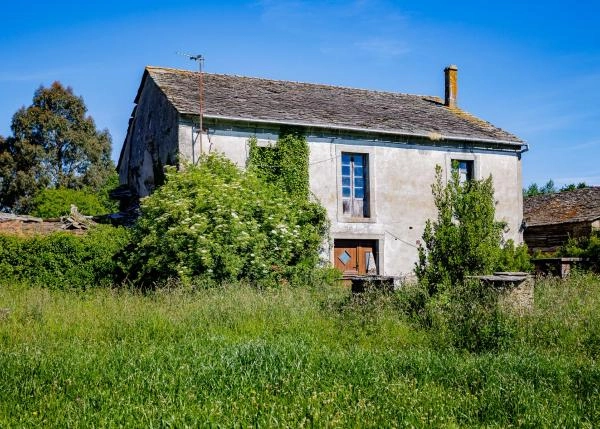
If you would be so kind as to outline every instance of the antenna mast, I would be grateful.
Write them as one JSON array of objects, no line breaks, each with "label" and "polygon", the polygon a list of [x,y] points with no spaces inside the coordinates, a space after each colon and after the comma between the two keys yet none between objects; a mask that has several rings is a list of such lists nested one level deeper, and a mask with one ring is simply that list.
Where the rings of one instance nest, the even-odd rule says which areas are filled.
[{"label": "antenna mast", "polygon": [[[199,131],[198,133],[200,149],[199,153],[202,154],[203,150],[203,140],[202,136],[203,128],[203,94],[204,90],[203,85],[203,70],[204,58],[201,54],[193,55],[182,53],[179,54],[187,57],[191,60],[197,62],[199,67]],[[195,144],[194,139],[192,134],[192,163],[196,165],[195,153],[194,148]]]}]

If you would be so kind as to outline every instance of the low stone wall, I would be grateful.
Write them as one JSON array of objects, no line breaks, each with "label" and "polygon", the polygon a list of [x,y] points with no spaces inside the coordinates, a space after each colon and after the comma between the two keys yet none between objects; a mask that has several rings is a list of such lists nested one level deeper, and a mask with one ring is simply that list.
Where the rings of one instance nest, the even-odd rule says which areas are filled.
[{"label": "low stone wall", "polygon": [[0,214],[0,234],[5,234],[21,236],[46,235],[55,232],[68,232],[76,234],[80,234],[85,233],[85,230],[79,229],[65,229],[65,223],[59,219],[45,220],[38,218],[27,216],[20,216],[5,214]]},{"label": "low stone wall", "polygon": [[500,299],[501,305],[510,310],[522,313],[532,310],[534,306],[534,286],[535,282],[532,276],[528,276],[527,279],[520,283],[511,287],[506,287],[500,291]]},{"label": "low stone wall", "polygon": [[501,305],[510,310],[519,313],[523,313],[532,310],[534,305],[534,287],[535,283],[533,277],[527,273],[515,272],[497,272],[492,275],[480,276],[471,277],[477,279],[487,286],[495,289],[499,294],[499,298]]}]

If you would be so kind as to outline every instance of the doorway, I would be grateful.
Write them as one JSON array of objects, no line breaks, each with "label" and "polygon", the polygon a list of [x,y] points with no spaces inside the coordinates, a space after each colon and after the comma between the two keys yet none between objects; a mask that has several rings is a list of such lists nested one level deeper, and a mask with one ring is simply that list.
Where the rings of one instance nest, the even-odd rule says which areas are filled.
[{"label": "doorway", "polygon": [[334,242],[334,265],[346,276],[379,275],[378,240],[363,240],[341,239],[336,239]]}]

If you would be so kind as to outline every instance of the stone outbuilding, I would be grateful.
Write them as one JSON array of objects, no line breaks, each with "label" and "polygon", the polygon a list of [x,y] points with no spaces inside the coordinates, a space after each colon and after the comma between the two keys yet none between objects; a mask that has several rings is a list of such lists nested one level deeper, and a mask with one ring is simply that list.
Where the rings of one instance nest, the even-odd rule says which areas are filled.
[{"label": "stone outbuilding", "polygon": [[524,239],[530,251],[554,252],[570,238],[578,238],[589,237],[594,230],[600,230],[600,187],[596,186],[549,194],[545,194],[524,198],[524,207],[523,223],[524,231]]},{"label": "stone outbuilding", "polygon": [[324,256],[347,275],[372,275],[403,276],[411,273],[417,258],[417,247],[427,219],[437,216],[431,191],[436,165],[441,165],[447,178],[450,168],[457,168],[464,179],[494,177],[497,219],[507,222],[507,237],[521,243],[522,197],[521,157],[528,147],[521,139],[474,116],[457,107],[457,67],[451,66],[445,69],[445,97],[403,94],[326,85],[187,71],[149,66],[144,71],[118,165],[120,180],[131,194],[141,197],[149,194],[162,182],[164,165],[175,165],[183,159],[195,162],[202,153],[220,151],[241,167],[246,165],[250,138],[255,136],[260,147],[275,144],[282,127],[297,127],[306,136],[310,151],[309,161],[310,187],[313,194],[327,210],[331,222],[330,237]]}]

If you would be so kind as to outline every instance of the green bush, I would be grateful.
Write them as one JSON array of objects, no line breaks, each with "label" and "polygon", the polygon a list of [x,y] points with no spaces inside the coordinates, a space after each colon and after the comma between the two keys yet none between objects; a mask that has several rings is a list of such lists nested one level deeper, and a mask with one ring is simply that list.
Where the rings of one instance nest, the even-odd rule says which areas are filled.
[{"label": "green bush", "polygon": [[559,256],[572,257],[579,257],[588,258],[589,262],[591,268],[597,271],[600,271],[600,232],[595,232],[589,237],[577,239],[570,238],[567,243],[562,246],[558,249],[557,253]]},{"label": "green bush", "polygon": [[528,271],[532,269],[526,245],[515,246],[511,239],[502,245],[502,231],[505,225],[495,220],[494,188],[491,176],[484,180],[471,180],[461,183],[457,171],[453,171],[449,183],[443,184],[442,171],[439,165],[436,169],[436,180],[432,187],[435,204],[438,210],[437,220],[427,221],[423,237],[424,246],[419,247],[419,261],[416,265],[415,272],[420,284],[399,294],[402,311],[437,334],[435,338],[441,343],[476,352],[501,348],[510,339],[514,329],[500,306],[498,291],[475,280],[470,280],[467,276],[487,274],[497,271]]},{"label": "green bush", "polygon": [[101,201],[99,195],[83,189],[79,190],[62,188],[56,189],[43,189],[33,198],[31,215],[43,218],[53,218],[63,216],[70,213],[71,204],[76,205],[80,213],[87,215],[100,215],[112,212],[114,207],[104,205],[109,200]]},{"label": "green bush", "polygon": [[141,202],[141,216],[134,229],[133,246],[129,254],[130,280],[143,287],[149,287],[172,278],[179,279],[188,285],[191,281],[227,282],[242,280],[264,284],[292,279],[302,273],[310,272],[318,263],[318,251],[327,230],[326,212],[322,207],[302,196],[286,193],[276,186],[260,179],[251,171],[242,171],[222,155],[212,154],[202,158],[197,166],[187,165],[180,173],[170,168],[166,173],[166,183]]},{"label": "green bush", "polygon": [[64,232],[55,233],[45,236],[22,237],[6,235],[0,235],[0,277],[18,282],[26,281],[30,284],[49,288],[83,288],[109,286],[113,284],[115,275],[119,268],[116,261],[116,256],[129,241],[129,230],[99,224],[84,235],[80,236]]},{"label": "green bush", "polygon": [[432,187],[432,191],[438,212],[436,221],[427,220],[423,236],[423,244],[419,248],[419,260],[415,267],[415,272],[419,280],[427,285],[431,295],[455,285],[461,285],[468,275],[487,274],[500,269],[506,271],[526,270],[529,266],[527,250],[524,246],[515,247],[510,239],[503,248],[502,243],[502,231],[506,224],[495,220],[495,206],[493,180],[491,176],[483,180],[471,180],[461,183],[458,172],[454,170],[448,183],[443,183],[441,166],[436,166],[436,180]]},{"label": "green bush", "polygon": [[513,239],[509,239],[504,245],[499,254],[499,258],[494,271],[511,271],[530,272],[533,268],[527,246],[525,243],[515,247]]},{"label": "green bush", "polygon": [[120,185],[118,172],[113,171],[106,179],[102,185],[101,185],[96,194],[98,199],[100,203],[104,208],[104,212],[98,214],[116,213],[119,209],[119,205],[117,200],[111,199],[109,193]]},{"label": "green bush", "polygon": [[426,315],[425,310],[430,297],[427,288],[422,283],[416,282],[414,283],[408,282],[395,292],[395,303],[397,310],[406,315],[411,321],[415,322],[419,325],[427,325],[426,320]]}]

